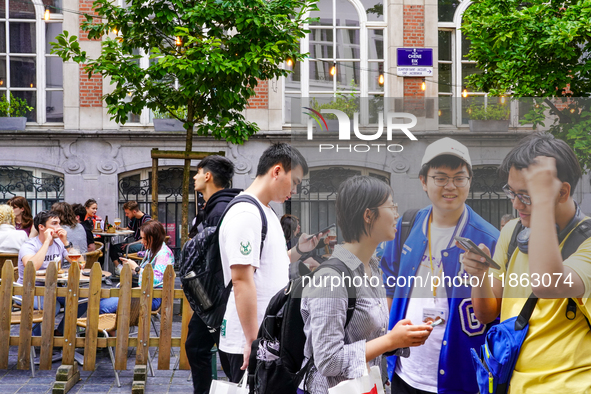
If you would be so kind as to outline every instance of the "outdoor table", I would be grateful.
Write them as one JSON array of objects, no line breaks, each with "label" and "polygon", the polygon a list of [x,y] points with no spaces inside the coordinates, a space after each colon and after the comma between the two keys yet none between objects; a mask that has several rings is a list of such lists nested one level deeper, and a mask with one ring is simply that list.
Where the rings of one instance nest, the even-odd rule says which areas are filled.
[{"label": "outdoor table", "polygon": [[121,236],[125,235],[125,236],[134,234],[133,230],[118,230],[114,233],[102,232],[97,232],[93,231],[94,236],[99,235],[105,238],[104,246],[105,248],[104,256],[103,271],[108,271],[112,272],[110,269],[110,253],[109,255],[110,247],[110,241],[109,237]]},{"label": "outdoor table", "polygon": [[141,257],[137,254],[139,253],[129,253],[127,257],[130,259],[137,261],[142,261],[143,259],[143,257]]},{"label": "outdoor table", "polygon": [[[57,283],[60,284],[67,284],[68,278],[68,276],[63,274],[58,274]],[[90,281],[90,276],[87,276],[83,274],[81,269],[80,274],[80,278],[79,282],[82,283],[89,283]],[[36,275],[35,279],[37,283],[38,282],[45,283],[45,275]],[[103,280],[108,279],[112,274],[111,272],[102,270]]]}]

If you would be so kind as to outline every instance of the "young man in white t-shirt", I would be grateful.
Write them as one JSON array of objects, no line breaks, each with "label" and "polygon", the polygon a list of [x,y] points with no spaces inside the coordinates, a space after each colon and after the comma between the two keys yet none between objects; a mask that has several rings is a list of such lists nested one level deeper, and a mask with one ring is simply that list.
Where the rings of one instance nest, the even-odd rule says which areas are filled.
[{"label": "young man in white t-shirt", "polygon": [[391,306],[389,328],[406,318],[410,324],[440,320],[423,346],[411,348],[409,357],[392,356],[388,358],[388,374],[392,382],[392,392],[405,394],[444,393],[474,393],[478,391],[469,348],[477,348],[483,343],[487,326],[474,319],[470,290],[464,283],[465,272],[460,262],[460,254],[464,252],[455,245],[454,236],[461,235],[494,249],[500,232],[465,204],[469,193],[472,175],[471,161],[468,150],[464,145],[450,138],[443,138],[428,145],[422,160],[419,176],[423,189],[433,204],[418,211],[407,239],[402,246],[398,236],[401,232],[402,218],[397,225],[397,238],[387,244],[381,261],[388,300]]},{"label": "young man in white t-shirt", "polygon": [[[259,159],[256,180],[243,192],[255,198],[265,213],[267,221],[267,232],[262,251],[260,251],[262,222],[258,207],[246,202],[232,206],[222,221],[220,229],[219,241],[224,277],[226,285],[232,280],[233,286],[221,328],[219,348],[222,367],[231,382],[239,382],[248,364],[252,342],[256,337],[266,309],[271,298],[286,285],[289,279],[289,270],[290,258],[287,253],[285,240],[279,219],[269,204],[270,202],[283,203],[294,194],[303,177],[308,171],[306,161],[298,150],[282,142],[268,147]],[[299,246],[300,251],[307,252],[313,249],[318,241],[316,236],[306,242],[307,235],[303,234]]]}]

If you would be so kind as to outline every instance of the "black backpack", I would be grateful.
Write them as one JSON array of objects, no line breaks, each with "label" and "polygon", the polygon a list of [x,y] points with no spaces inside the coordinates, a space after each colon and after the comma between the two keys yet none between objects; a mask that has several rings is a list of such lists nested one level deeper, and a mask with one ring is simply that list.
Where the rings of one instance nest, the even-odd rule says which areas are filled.
[{"label": "black backpack", "polygon": [[219,242],[219,229],[224,218],[229,209],[234,205],[241,202],[247,202],[256,206],[260,212],[262,223],[260,251],[262,255],[263,247],[267,232],[267,221],[266,216],[259,203],[251,196],[243,194],[236,197],[229,202],[217,226],[204,227],[202,222],[199,226],[197,235],[186,243],[182,250],[180,270],[182,288],[190,305],[193,310],[211,330],[218,329],[221,325],[232,286],[232,281],[225,287]]},{"label": "black backpack", "polygon": [[[306,337],[304,331],[304,324],[300,310],[304,277],[312,278],[315,273],[327,267],[336,271],[340,277],[353,279],[353,273],[343,262],[335,258],[331,258],[319,266],[315,271],[290,281],[285,289],[280,290],[271,300],[267,308],[256,339],[252,345],[248,369],[248,382],[251,394],[295,394],[300,383],[312,365],[313,359],[309,359],[306,365],[302,367]],[[347,286],[348,298],[348,304],[345,328],[351,320],[356,305],[356,291],[353,286]],[[263,361],[256,358],[259,350],[263,353],[271,355],[272,361]]]}]

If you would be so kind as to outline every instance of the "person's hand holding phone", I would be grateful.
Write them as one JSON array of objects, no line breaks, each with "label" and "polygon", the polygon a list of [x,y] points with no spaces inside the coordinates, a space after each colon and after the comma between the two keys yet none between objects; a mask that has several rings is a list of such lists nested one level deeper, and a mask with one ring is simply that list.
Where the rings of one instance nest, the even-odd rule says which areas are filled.
[{"label": "person's hand holding phone", "polygon": [[[460,261],[463,265],[466,272],[471,275],[476,277],[483,278],[486,274],[487,276],[490,266],[486,263],[486,259],[478,254],[470,251],[463,245],[460,242],[456,241],[456,246],[466,251],[463,255],[460,255]],[[486,245],[480,243],[479,247],[484,253],[490,256],[490,251]]]}]

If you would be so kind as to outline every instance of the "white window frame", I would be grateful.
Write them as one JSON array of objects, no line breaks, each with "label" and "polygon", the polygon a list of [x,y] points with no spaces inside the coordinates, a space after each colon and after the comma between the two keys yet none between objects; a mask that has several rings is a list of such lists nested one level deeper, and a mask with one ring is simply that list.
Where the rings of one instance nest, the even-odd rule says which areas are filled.
[{"label": "white window frame", "polygon": [[[300,90],[287,90],[286,79],[283,77],[282,102],[283,122],[286,127],[290,127],[290,120],[286,119],[286,113],[292,109],[286,109],[286,95],[303,97],[307,98],[311,95],[323,95],[336,97],[337,93],[358,93],[359,97],[380,96],[385,97],[388,90],[388,78],[384,77],[383,91],[369,91],[369,64],[374,63],[383,63],[384,73],[388,68],[388,36],[387,32],[388,22],[387,1],[383,1],[383,21],[368,21],[366,12],[360,0],[347,0],[356,9],[359,19],[359,26],[336,26],[336,0],[332,0],[333,8],[333,26],[327,26],[303,24],[304,29],[333,29],[333,59],[324,59],[333,62],[337,60],[337,31],[342,30],[359,30],[359,43],[360,59],[351,59],[339,58],[338,62],[350,62],[359,60],[360,68],[360,85],[358,91],[345,90],[341,91],[337,90],[337,81],[333,79],[333,89],[325,91],[310,91],[310,60],[307,56],[300,64]],[[383,31],[383,59],[369,59],[368,47],[369,29]],[[300,41],[300,52],[305,53],[309,52],[310,35],[306,34]],[[310,16],[309,12],[306,17]]]},{"label": "white window frame", "polygon": [[[45,7],[41,0],[30,0],[35,10],[35,19],[12,19],[6,18],[0,19],[5,24],[6,50],[6,77],[7,81],[6,86],[0,87],[0,92],[7,94],[7,87],[10,83],[10,60],[11,54],[9,50],[9,20],[14,20],[20,22],[35,23],[35,30],[36,50],[35,54],[17,54],[14,56],[35,58],[36,62],[36,86],[32,88],[19,87],[10,89],[18,91],[34,91],[36,95],[35,109],[36,109],[36,122],[27,122],[28,125],[39,125],[43,124],[52,125],[63,125],[63,122],[46,122],[46,93],[49,91],[60,91],[64,92],[63,83],[61,88],[46,88],[46,57],[59,57],[46,52],[46,39],[45,28],[46,23],[62,23],[62,32],[63,30],[63,13],[51,12],[49,21],[44,20]],[[10,1],[5,1],[6,13],[9,17],[9,5]],[[6,99],[10,99],[9,94]],[[62,111],[64,106],[62,101]]]}]

